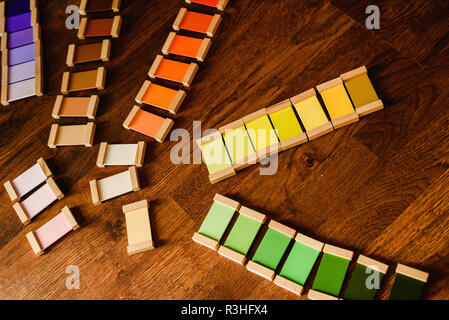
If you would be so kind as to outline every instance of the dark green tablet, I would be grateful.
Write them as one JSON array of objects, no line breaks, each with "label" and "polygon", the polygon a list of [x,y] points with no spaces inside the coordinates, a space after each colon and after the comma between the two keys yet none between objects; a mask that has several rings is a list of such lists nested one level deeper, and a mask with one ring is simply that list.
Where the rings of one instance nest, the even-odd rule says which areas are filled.
[{"label": "dark green tablet", "polygon": [[392,300],[417,300],[421,299],[422,294],[424,287],[427,282],[428,278],[428,273],[418,270],[398,263],[396,270],[396,276],[395,281],[392,288],[389,299]]},{"label": "dark green tablet", "polygon": [[360,255],[357,261],[357,265],[352,275],[344,294],[344,299],[349,300],[374,300],[377,292],[380,287],[383,278],[387,272],[388,268],[388,265],[382,263],[362,255]]}]

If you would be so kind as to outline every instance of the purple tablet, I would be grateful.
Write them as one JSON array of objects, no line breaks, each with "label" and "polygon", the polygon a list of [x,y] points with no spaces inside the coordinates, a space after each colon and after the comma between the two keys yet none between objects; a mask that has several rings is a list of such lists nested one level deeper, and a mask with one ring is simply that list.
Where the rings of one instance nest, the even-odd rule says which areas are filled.
[{"label": "purple tablet", "polygon": [[9,67],[9,76],[8,83],[10,84],[18,82],[32,78],[34,78],[36,73],[35,64],[35,60]]},{"label": "purple tablet", "polygon": [[11,66],[34,60],[35,58],[35,44],[33,43],[28,45],[23,46],[13,49],[9,50],[8,65]]},{"label": "purple tablet", "polygon": [[6,9],[6,17],[10,17],[22,14],[30,11],[30,0],[12,0],[14,1],[9,1],[5,3]]},{"label": "purple tablet", "polygon": [[6,32],[11,33],[9,32],[14,32],[22,30],[30,27],[31,25],[31,11],[26,13],[15,16],[7,18],[6,19]]},{"label": "purple tablet", "polygon": [[8,43],[8,48],[11,49],[25,45],[33,43],[33,28],[28,28],[23,30],[15,32],[10,33],[7,35]]}]

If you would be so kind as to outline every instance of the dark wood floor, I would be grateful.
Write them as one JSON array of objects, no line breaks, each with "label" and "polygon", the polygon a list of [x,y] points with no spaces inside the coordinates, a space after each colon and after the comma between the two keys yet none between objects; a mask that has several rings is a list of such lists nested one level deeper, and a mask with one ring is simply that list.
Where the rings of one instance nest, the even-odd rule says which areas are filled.
[{"label": "dark wood floor", "polygon": [[[72,147],[50,150],[47,146],[53,104],[60,88],[68,44],[76,40],[76,31],[65,29],[65,7],[73,1],[57,1],[41,1],[40,10],[44,49],[45,95],[0,108],[1,137],[0,182],[12,178],[30,166],[41,156],[47,159],[66,197],[24,227],[14,213],[6,192],[0,192],[0,298],[63,299],[99,298],[180,299],[294,299],[298,298],[192,241],[191,236],[199,227],[216,193],[222,193],[312,237],[376,258],[393,266],[399,262],[430,272],[430,279],[423,295],[427,299],[449,299],[449,53],[449,1],[431,1],[385,0],[381,6],[381,29],[373,32],[365,28],[365,9],[372,1],[303,1],[291,0],[273,1],[231,0],[205,63],[201,68],[175,121],[175,128],[184,128],[192,133],[192,121],[200,120],[204,129],[221,126],[259,109],[292,96],[359,66],[366,65],[375,86],[385,105],[385,109],[324,137],[281,154],[278,173],[274,176],[259,176],[258,165],[248,168],[222,183],[210,185],[204,165],[172,165],[169,152],[176,142],[158,143],[121,127],[154,58],[160,51],[178,11],[184,3],[180,0],[149,1],[143,0],[123,1],[123,26],[121,37],[112,42],[112,60],[107,63],[107,88],[102,92],[94,148]],[[122,168],[98,169],[95,164],[99,143],[105,141],[117,143],[134,142],[139,139],[149,141],[146,165],[139,172],[143,189],[95,207],[90,199],[89,180],[120,172]],[[157,244],[156,250],[132,256],[126,254],[127,236],[121,205],[146,198],[150,199],[152,227]],[[31,250],[24,235],[53,217],[63,205],[72,206],[81,226],[38,258]],[[66,290],[67,265],[78,265],[81,272],[81,290]],[[394,277],[390,271],[379,296],[387,299]],[[83,123],[69,120],[59,123]]]}]

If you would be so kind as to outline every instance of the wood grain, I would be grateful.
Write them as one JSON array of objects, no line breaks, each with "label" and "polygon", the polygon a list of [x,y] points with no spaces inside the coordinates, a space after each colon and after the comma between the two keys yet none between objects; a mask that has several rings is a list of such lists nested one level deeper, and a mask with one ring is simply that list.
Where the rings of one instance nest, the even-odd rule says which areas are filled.
[{"label": "wood grain", "polygon": [[[155,57],[160,51],[183,1],[123,1],[121,13],[123,22],[120,38],[112,40],[111,61],[90,63],[70,69],[76,71],[105,66],[107,70],[106,88],[101,92],[96,121],[97,127],[93,148],[69,147],[51,150],[46,145],[52,123],[69,124],[86,123],[81,119],[52,119],[51,112],[61,84],[62,72],[70,70],[65,64],[68,44],[81,42],[76,37],[76,30],[65,29],[65,9],[72,1],[39,2],[40,21],[42,26],[45,96],[16,102],[0,110],[1,133],[0,181],[11,179],[31,166],[41,155],[45,158],[66,198],[54,204],[25,228],[17,219],[5,189],[0,195],[0,299],[294,299],[298,297],[249,272],[243,267],[193,242],[190,237],[198,230],[216,192],[224,194],[269,217],[318,240],[363,254],[393,266],[398,262],[429,272],[431,277],[424,293],[426,299],[449,299],[449,202],[449,116],[447,105],[449,99],[447,1],[384,1],[381,7],[381,30],[367,30],[364,24],[367,1],[255,1],[247,0],[231,1],[223,14],[223,20],[212,41],[212,46],[176,116],[152,107],[144,109],[175,120],[174,128],[185,128],[192,135],[192,120],[202,121],[202,129],[216,128],[304,91],[362,65],[366,65],[375,88],[385,105],[384,109],[314,141],[281,153],[278,173],[273,176],[260,176],[257,164],[214,186],[209,183],[205,166],[196,164],[173,165],[170,161],[170,150],[177,142],[159,143],[121,127]],[[97,168],[95,164],[100,142],[133,143],[143,139],[148,142],[145,166],[138,170],[142,189],[94,207],[91,202],[88,181],[121,172],[123,168]],[[121,205],[149,198],[152,229],[156,249],[128,257],[125,222]],[[52,247],[42,257],[35,257],[24,235],[49,220],[65,205],[71,207],[80,227]],[[66,290],[66,271],[68,265],[77,265],[81,272],[81,290]],[[379,295],[381,299],[388,298],[394,275],[390,271]],[[97,91],[77,93],[87,96]],[[191,149],[186,159],[195,157]],[[309,280],[304,292],[312,286]]]}]

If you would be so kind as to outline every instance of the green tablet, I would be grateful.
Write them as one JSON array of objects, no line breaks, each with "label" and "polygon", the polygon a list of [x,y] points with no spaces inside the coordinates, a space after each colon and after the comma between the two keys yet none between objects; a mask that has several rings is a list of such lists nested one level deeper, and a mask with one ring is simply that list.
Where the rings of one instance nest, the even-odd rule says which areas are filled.
[{"label": "green tablet", "polygon": [[274,279],[275,270],[283,256],[296,232],[297,231],[272,220],[269,224],[268,229],[256,251],[251,261],[247,265],[248,270],[270,280]]},{"label": "green tablet", "polygon": [[303,290],[303,287],[308,278],[313,267],[319,255],[323,248],[324,243],[313,239],[301,234],[297,234],[295,238],[295,242],[279,274],[275,277],[274,282],[277,285],[296,294],[301,295]]},{"label": "green tablet", "polygon": [[311,290],[317,291],[334,297],[338,297],[351,260],[353,256],[353,252],[351,251],[336,247],[326,244],[323,249],[323,255]]}]

